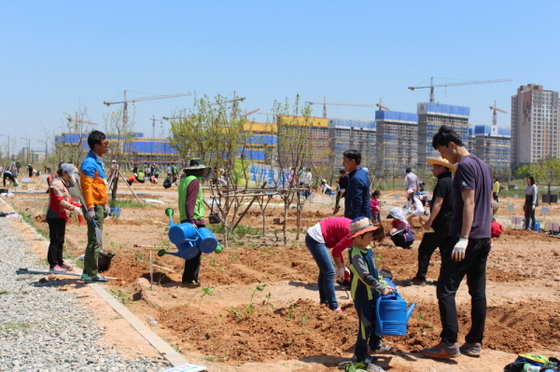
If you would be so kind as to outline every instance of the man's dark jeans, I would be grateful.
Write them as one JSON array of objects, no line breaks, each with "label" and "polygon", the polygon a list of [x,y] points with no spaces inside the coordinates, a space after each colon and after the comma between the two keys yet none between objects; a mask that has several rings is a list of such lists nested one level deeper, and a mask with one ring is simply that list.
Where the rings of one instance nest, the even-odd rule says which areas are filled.
[{"label": "man's dark jeans", "polygon": [[469,343],[482,343],[486,317],[487,306],[485,290],[486,286],[486,268],[487,258],[491,248],[490,238],[476,239],[469,239],[464,260],[458,262],[451,259],[451,255],[453,248],[459,239],[455,237],[448,237],[447,246],[441,251],[442,263],[440,274],[437,285],[437,295],[443,330],[440,335],[442,341],[448,344],[456,344],[459,330],[455,297],[462,279],[466,274],[468,288],[471,299],[471,328],[464,340]]}]

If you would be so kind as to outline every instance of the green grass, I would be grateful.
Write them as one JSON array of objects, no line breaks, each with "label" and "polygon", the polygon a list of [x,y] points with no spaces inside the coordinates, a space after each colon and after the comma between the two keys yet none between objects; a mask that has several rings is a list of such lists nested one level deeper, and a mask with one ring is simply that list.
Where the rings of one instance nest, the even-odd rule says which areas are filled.
[{"label": "green grass", "polygon": [[47,239],[49,239],[49,233],[48,231],[43,229],[36,225],[34,220],[30,215],[20,212],[22,211],[17,211],[17,213],[21,215],[23,220],[35,228],[36,232],[37,232],[42,236]]},{"label": "green grass", "polygon": [[113,207],[128,208],[141,208],[146,206],[146,204],[141,204],[137,201],[133,200],[128,200],[124,199],[126,200],[116,200],[113,206]]},{"label": "green grass", "polygon": [[234,234],[236,234],[242,237],[246,235],[259,235],[261,232],[261,230],[257,228],[254,228],[241,225],[239,225],[234,229]]},{"label": "green grass", "polygon": [[7,322],[5,323],[0,323],[0,332],[4,332],[7,333],[13,331],[21,332],[25,332],[33,326],[34,326],[34,322]]},{"label": "green grass", "polygon": [[132,296],[130,292],[124,292],[120,290],[110,290],[111,294],[120,301],[123,305],[127,305],[128,303],[132,301]]}]

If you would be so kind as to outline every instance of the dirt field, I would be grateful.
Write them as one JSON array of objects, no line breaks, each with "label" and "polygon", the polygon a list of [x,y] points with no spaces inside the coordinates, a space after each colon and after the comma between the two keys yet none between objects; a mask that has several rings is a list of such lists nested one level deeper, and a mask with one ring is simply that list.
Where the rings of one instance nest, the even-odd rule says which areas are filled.
[{"label": "dirt field", "polygon": [[[104,242],[106,251],[117,253],[107,276],[123,277],[126,283],[112,282],[106,287],[141,319],[152,316],[158,321],[156,332],[194,363],[206,365],[217,371],[336,371],[339,363],[351,357],[357,329],[357,317],[348,293],[338,287],[337,293],[345,313],[334,313],[319,305],[316,281],[318,269],[303,242],[304,233],[295,241],[295,208],[287,223],[291,232],[289,244],[283,245],[277,217],[282,217],[282,208],[271,206],[266,211],[266,234],[237,235],[224,252],[203,255],[199,288],[187,288],[180,282],[184,260],[174,256],[157,257],[157,251],[162,248],[174,250],[167,237],[168,220],[164,213],[166,207],[176,208],[176,187],[167,192],[159,185],[134,186],[141,199],[156,199],[164,203],[146,203],[145,207],[123,208],[120,218],[105,219]],[[381,366],[391,372],[426,371],[501,371],[504,365],[515,359],[515,353],[533,352],[560,357],[560,319],[558,315],[560,295],[560,242],[558,237],[545,234],[514,230],[510,223],[512,216],[521,216],[521,199],[502,201],[498,219],[507,228],[501,238],[495,239],[488,265],[488,313],[483,356],[479,359],[464,357],[449,361],[434,361],[421,356],[420,349],[439,343],[440,323],[434,284],[439,270],[440,262],[438,252],[434,254],[428,275],[429,286],[399,286],[399,292],[409,302],[417,302],[417,307],[409,322],[408,336],[384,338],[384,342],[396,348],[398,353],[381,357]],[[376,248],[379,266],[391,270],[398,285],[415,275],[417,263],[417,248],[423,234],[418,228],[412,251],[396,248],[388,238]],[[44,186],[29,184],[28,189],[4,199],[21,213],[30,215],[39,229],[48,231],[48,225],[43,221],[48,198]],[[332,215],[333,199],[319,194],[304,205],[302,225],[306,228]],[[76,257],[83,254],[87,231],[74,220],[68,225],[66,247],[70,255]],[[463,282],[457,297],[461,329],[459,342],[463,342],[469,323],[470,298]],[[383,217],[393,205],[403,202],[404,192],[383,193]],[[261,228],[262,217],[256,206],[242,222],[243,226]],[[549,214],[537,213],[537,220],[560,222],[559,206],[551,206]],[[119,199],[134,199],[128,190],[121,184]],[[75,279],[65,279],[69,286],[79,286]],[[151,285],[150,256],[154,264]],[[515,205],[514,211],[506,209],[507,203]],[[119,338],[118,332],[108,337]]]}]

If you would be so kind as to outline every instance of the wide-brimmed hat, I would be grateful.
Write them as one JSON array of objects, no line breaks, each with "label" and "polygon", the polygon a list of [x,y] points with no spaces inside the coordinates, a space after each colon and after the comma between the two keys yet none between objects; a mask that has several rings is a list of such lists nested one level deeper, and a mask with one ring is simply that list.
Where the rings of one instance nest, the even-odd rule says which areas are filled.
[{"label": "wide-brimmed hat", "polygon": [[351,236],[353,238],[359,235],[361,235],[367,232],[376,230],[380,227],[378,226],[374,226],[371,222],[367,217],[359,217],[353,220],[352,220],[350,224]]},{"label": "wide-brimmed hat", "polygon": [[440,156],[441,157],[435,158],[427,158],[426,161],[429,166],[438,165],[448,168],[451,172],[455,172],[457,168],[457,167],[450,163],[449,162],[449,161],[445,159]]},{"label": "wide-brimmed hat", "polygon": [[66,172],[69,176],[74,177],[75,175],[75,170],[72,164],[68,163],[64,163],[60,165],[60,169]]},{"label": "wide-brimmed hat", "polygon": [[405,217],[402,209],[398,207],[395,207],[391,209],[389,215],[385,218],[393,218],[406,222],[406,218]]},{"label": "wide-brimmed hat", "polygon": [[203,159],[198,158],[194,158],[189,161],[189,166],[184,168],[186,170],[193,170],[206,169],[210,169],[210,167],[205,165],[202,160]]},{"label": "wide-brimmed hat", "polygon": [[415,193],[415,189],[410,188],[410,189],[407,190],[407,195],[413,193]]}]

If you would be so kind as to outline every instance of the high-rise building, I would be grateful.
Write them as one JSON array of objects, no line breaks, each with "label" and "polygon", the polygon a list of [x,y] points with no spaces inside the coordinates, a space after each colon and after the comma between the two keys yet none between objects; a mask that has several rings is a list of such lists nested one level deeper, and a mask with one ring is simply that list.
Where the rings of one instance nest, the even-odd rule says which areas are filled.
[{"label": "high-rise building", "polygon": [[473,129],[473,144],[470,151],[485,162],[492,168],[493,172],[497,175],[511,168],[510,160],[511,158],[511,132],[510,128],[487,125],[475,125]]},{"label": "high-rise building", "polygon": [[376,169],[382,170],[388,175],[401,175],[407,167],[416,165],[418,154],[418,114],[392,111],[384,111],[378,110],[376,114],[377,133],[376,137],[377,143],[377,158]]},{"label": "high-rise building", "polygon": [[511,163],[513,169],[543,159],[559,156],[559,115],[558,111],[559,103],[558,92],[543,89],[542,85],[529,84],[519,87],[516,95],[512,96],[511,120],[512,142],[512,154]]},{"label": "high-rise building", "polygon": [[426,159],[440,156],[438,152],[432,148],[432,140],[434,135],[442,125],[447,125],[452,127],[457,133],[461,139],[465,147],[469,148],[469,130],[470,126],[469,121],[470,109],[467,107],[429,102],[417,104],[418,122],[418,158],[417,165],[421,168],[426,167]]},{"label": "high-rise building", "polygon": [[328,137],[330,142],[331,156],[330,162],[334,168],[341,168],[343,152],[349,149],[355,149],[361,152],[362,158],[362,165],[369,168],[374,167],[375,163],[376,147],[376,121],[337,119],[328,120]]}]

